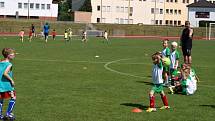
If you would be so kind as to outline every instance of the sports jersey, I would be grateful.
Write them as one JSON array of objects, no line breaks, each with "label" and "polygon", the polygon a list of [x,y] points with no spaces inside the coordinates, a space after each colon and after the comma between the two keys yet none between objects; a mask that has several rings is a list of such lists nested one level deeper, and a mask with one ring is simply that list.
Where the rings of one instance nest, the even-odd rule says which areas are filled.
[{"label": "sports jersey", "polygon": [[167,46],[166,48],[162,50],[162,57],[169,57],[170,55],[170,50]]},{"label": "sports jersey", "polygon": [[162,62],[161,60],[159,64],[154,64],[152,70],[152,80],[154,84],[162,84],[163,82],[162,74],[163,72],[163,67]]},{"label": "sports jersey", "polygon": [[179,60],[179,52],[176,50],[175,50],[170,54],[170,58],[171,64],[170,65],[170,69],[173,69],[176,63],[176,60]]},{"label": "sports jersey", "polygon": [[[5,77],[3,76],[5,75],[3,75],[8,66],[13,65],[9,62],[0,62],[0,92],[4,92],[13,91],[14,89],[11,84],[10,80],[9,80]],[[12,76],[12,71],[8,71],[10,72],[8,73],[11,78]]]}]

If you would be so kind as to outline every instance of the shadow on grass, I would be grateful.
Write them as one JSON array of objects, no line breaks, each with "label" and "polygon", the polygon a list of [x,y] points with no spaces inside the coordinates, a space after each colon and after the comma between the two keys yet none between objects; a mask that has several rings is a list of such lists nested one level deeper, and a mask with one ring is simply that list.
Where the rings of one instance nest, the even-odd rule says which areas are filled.
[{"label": "shadow on grass", "polygon": [[119,105],[122,105],[132,107],[138,108],[144,110],[145,110],[149,107],[148,106],[144,106],[140,104],[130,103],[123,103]]},{"label": "shadow on grass", "polygon": [[147,85],[155,85],[151,82],[141,81],[137,81],[135,82],[142,83],[143,83]]},{"label": "shadow on grass", "polygon": [[215,108],[215,105],[200,105],[198,106],[206,107]]}]

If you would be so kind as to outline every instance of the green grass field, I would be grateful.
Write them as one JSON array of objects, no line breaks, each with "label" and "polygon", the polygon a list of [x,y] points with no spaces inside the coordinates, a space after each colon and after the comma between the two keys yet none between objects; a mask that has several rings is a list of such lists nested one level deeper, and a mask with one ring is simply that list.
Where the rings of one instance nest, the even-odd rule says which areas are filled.
[{"label": "green grass field", "polygon": [[[30,43],[26,40],[22,45],[16,37],[0,37],[0,49],[7,47],[15,48],[18,54],[13,62],[14,66],[13,70],[17,94],[17,103],[14,111],[17,121],[157,121],[213,121],[215,112],[215,75],[214,55],[215,49],[215,41],[193,41],[193,66],[196,70],[201,82],[198,83],[198,91],[193,96],[173,95],[167,94],[168,99],[171,109],[169,110],[159,110],[150,114],[145,111],[149,104],[148,92],[151,88],[151,69],[152,65],[151,58],[151,54],[162,49],[161,41],[141,39],[123,39],[111,38],[111,44],[103,43],[101,38],[90,38],[87,44],[82,43],[76,39],[70,44],[66,44],[59,38],[55,41],[50,41],[46,45],[42,39],[37,39]],[[161,108],[162,104],[160,95],[156,95],[156,106]],[[132,113],[131,110],[136,107],[144,109],[143,113]],[[169,91],[165,89],[166,94]],[[181,56],[181,63],[183,59]],[[95,57],[97,54],[99,57]],[[5,103],[5,109],[7,104]]]}]

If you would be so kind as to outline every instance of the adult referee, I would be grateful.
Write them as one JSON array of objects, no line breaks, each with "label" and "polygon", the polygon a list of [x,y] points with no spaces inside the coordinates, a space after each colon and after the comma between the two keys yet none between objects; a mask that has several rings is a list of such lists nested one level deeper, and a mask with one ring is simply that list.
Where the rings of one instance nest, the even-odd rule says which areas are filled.
[{"label": "adult referee", "polygon": [[188,21],[186,21],[185,24],[185,28],[184,28],[180,39],[181,41],[180,45],[181,45],[184,58],[184,63],[189,64],[193,63],[192,62],[191,54],[192,44],[193,34],[193,30],[190,26],[190,22]]}]

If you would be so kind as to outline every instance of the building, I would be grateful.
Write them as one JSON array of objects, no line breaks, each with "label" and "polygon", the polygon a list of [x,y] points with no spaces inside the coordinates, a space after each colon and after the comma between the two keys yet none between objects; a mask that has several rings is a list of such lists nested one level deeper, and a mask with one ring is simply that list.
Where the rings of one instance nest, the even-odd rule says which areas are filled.
[{"label": "building", "polygon": [[210,1],[211,2],[204,0],[200,0],[200,1],[190,4],[186,7],[188,7],[188,19],[193,27],[199,27],[199,22],[202,21],[214,21],[215,23],[215,6],[214,2]]},{"label": "building", "polygon": [[189,4],[194,2],[194,0],[93,0],[91,1],[92,7],[92,13],[91,22],[94,23],[106,23],[127,24],[137,24],[142,23],[140,24],[157,25],[168,25],[181,26],[187,19],[188,14],[187,13],[188,9],[186,6]]},{"label": "building", "polygon": [[0,18],[12,18],[21,19],[19,18],[26,19],[32,19],[49,20],[57,20],[58,10],[58,4],[52,4],[52,0],[0,0]]}]

